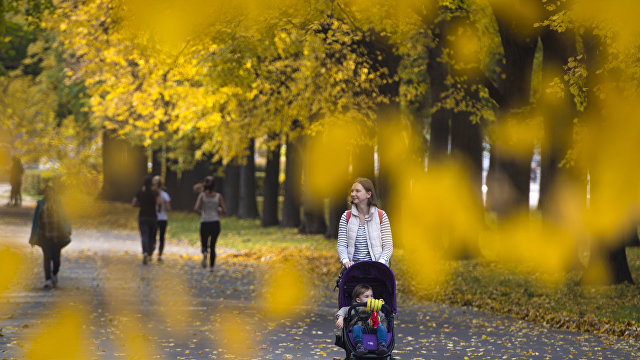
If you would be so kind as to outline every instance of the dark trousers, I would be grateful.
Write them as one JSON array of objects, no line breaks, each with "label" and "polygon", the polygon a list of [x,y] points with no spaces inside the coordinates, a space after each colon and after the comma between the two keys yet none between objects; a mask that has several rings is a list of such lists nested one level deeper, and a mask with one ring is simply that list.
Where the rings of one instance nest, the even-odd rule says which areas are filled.
[{"label": "dark trousers", "polygon": [[60,266],[61,252],[61,247],[55,243],[51,240],[47,239],[43,239],[41,242],[41,246],[43,253],[44,260],[44,264],[45,280],[50,280],[52,277],[52,275],[57,275],[59,271]]},{"label": "dark trousers", "polygon": [[141,239],[143,255],[144,254],[151,256],[155,248],[155,243],[156,219],[140,219],[138,220]]},{"label": "dark trousers", "polygon": [[21,182],[17,182],[19,183],[12,183],[11,186],[11,190],[9,204],[11,205],[20,206],[22,201],[21,194]]},{"label": "dark trousers", "polygon": [[165,236],[167,225],[167,220],[158,220],[157,222],[157,226],[156,231],[153,235],[154,243],[154,247],[155,249],[155,245],[156,233],[158,233],[158,256],[162,256],[164,247],[165,240]]},{"label": "dark trousers", "polygon": [[215,262],[215,246],[219,235],[221,230],[219,221],[214,221],[210,222],[201,222],[200,230],[201,240],[201,246],[202,252],[206,257],[207,252],[210,252],[210,266],[213,267]]}]

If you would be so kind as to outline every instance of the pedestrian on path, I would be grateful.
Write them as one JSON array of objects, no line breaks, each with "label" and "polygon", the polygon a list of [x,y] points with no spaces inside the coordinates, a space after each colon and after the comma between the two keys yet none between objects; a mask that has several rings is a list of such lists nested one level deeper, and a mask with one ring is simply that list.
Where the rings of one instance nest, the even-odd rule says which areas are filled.
[{"label": "pedestrian on path", "polygon": [[41,247],[43,254],[44,264],[45,282],[44,287],[48,289],[56,287],[58,282],[58,275],[61,263],[61,249],[70,243],[71,225],[62,203],[57,192],[52,184],[47,184],[44,190],[44,197],[40,200],[38,200],[34,214],[30,238],[29,242],[32,246],[36,245]]},{"label": "pedestrian on path", "polygon": [[22,199],[21,197],[22,175],[23,177],[24,169],[21,160],[17,156],[13,156],[12,163],[10,171],[10,183],[11,187],[10,198],[8,206],[14,206],[18,207],[21,206]]},{"label": "pedestrian on path", "polygon": [[221,230],[220,223],[220,214],[226,214],[226,208],[222,194],[216,192],[214,178],[211,176],[207,176],[204,181],[203,186],[203,191],[199,194],[193,210],[201,214],[200,232],[201,240],[201,248],[203,256],[201,264],[204,269],[207,265],[207,254],[210,253],[210,257],[209,261],[210,271],[213,271],[216,257],[215,248],[217,240]]},{"label": "pedestrian on path", "polygon": [[350,267],[354,262],[367,260],[378,261],[388,265],[393,249],[392,235],[389,220],[386,213],[382,210],[377,208],[377,198],[372,181],[366,178],[357,178],[352,185],[350,194],[351,198],[351,210],[346,211],[340,219],[337,244],[337,253],[344,268]]},{"label": "pedestrian on path", "polygon": [[165,241],[165,235],[168,222],[167,211],[171,211],[171,207],[170,203],[171,199],[169,195],[165,190],[166,190],[163,186],[161,177],[157,175],[152,178],[152,185],[153,189],[159,192],[161,199],[161,204],[157,212],[157,231],[153,234],[154,244],[156,237],[156,232],[158,233],[158,252],[157,261],[162,263],[162,257]]},{"label": "pedestrian on path", "polygon": [[155,248],[155,239],[154,235],[156,231],[157,213],[160,209],[161,205],[161,200],[160,193],[152,188],[152,177],[149,175],[145,177],[142,189],[136,194],[132,201],[132,205],[140,208],[138,219],[139,229],[141,237],[143,256],[143,265],[147,265],[150,260]]}]

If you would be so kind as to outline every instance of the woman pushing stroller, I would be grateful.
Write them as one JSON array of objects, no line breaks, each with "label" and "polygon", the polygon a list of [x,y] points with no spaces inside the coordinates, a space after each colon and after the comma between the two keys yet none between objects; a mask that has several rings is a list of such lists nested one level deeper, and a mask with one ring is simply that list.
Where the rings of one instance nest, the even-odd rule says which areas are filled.
[{"label": "woman pushing stroller", "polygon": [[393,244],[390,223],[385,212],[377,208],[377,198],[372,181],[366,178],[357,178],[351,188],[351,210],[345,212],[340,219],[337,244],[338,255],[343,266],[348,269],[355,261],[377,261],[388,265],[393,249]]},{"label": "woman pushing stroller", "polygon": [[[342,216],[339,225],[337,251],[343,268],[336,285],[339,289],[339,305],[340,309],[336,315],[337,319],[336,325],[343,333],[336,338],[336,344],[346,350],[348,360],[352,354],[358,357],[392,358],[390,354],[394,347],[393,326],[393,318],[396,311],[395,300],[395,278],[388,266],[393,250],[393,244],[390,223],[386,213],[378,208],[377,198],[372,181],[366,178],[357,178],[352,185],[350,193],[351,210],[346,211]],[[383,299],[386,304],[381,305],[383,311],[373,311],[362,303],[372,303],[374,294]],[[373,313],[371,320],[367,319],[368,313]],[[374,351],[376,355],[368,355],[369,350]]]}]

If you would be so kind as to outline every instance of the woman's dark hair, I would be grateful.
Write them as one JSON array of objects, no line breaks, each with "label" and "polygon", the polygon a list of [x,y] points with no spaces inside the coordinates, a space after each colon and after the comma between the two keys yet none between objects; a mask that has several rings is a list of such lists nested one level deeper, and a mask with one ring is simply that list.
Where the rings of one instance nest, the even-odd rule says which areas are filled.
[{"label": "woman's dark hair", "polygon": [[150,175],[146,175],[144,179],[143,185],[144,187],[144,191],[151,191],[152,189],[152,181],[153,177]]},{"label": "woman's dark hair", "polygon": [[358,183],[363,187],[366,192],[370,192],[372,194],[371,195],[368,199],[368,205],[371,206],[378,206],[377,197],[374,186],[373,182],[367,178],[360,177],[362,178],[358,178],[353,182],[355,183],[353,184]]},{"label": "woman's dark hair", "polygon": [[204,191],[214,191],[215,187],[215,181],[213,176],[206,176],[203,183]]},{"label": "woman's dark hair", "polygon": [[364,284],[359,284],[357,285],[356,285],[352,293],[352,301],[355,301],[356,298],[358,298],[365,293],[370,290],[372,290],[372,287],[368,285]]}]

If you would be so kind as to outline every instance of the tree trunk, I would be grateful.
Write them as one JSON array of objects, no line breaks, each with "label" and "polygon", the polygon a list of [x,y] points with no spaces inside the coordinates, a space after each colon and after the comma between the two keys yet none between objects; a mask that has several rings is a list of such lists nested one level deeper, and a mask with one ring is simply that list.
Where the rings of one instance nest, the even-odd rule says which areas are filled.
[{"label": "tree trunk", "polygon": [[310,176],[310,168],[312,165],[308,160],[308,145],[309,141],[308,136],[302,138],[298,138],[298,143],[299,147],[302,151],[301,159],[302,177],[303,182],[302,201],[303,216],[302,221],[298,229],[301,234],[324,234],[327,229],[324,211],[324,195],[313,193],[308,185]]},{"label": "tree trunk", "polygon": [[[602,98],[594,90],[596,86],[602,84],[607,75],[604,68],[607,59],[610,55],[607,51],[606,45],[593,29],[584,32],[583,42],[586,59],[587,73],[586,85],[587,91],[587,104],[584,118],[593,121],[602,121],[606,116],[603,112]],[[587,272],[597,268],[597,261],[604,257],[604,262],[611,276],[609,283],[618,284],[625,282],[634,283],[630,272],[625,247],[637,244],[637,224],[631,223],[626,233],[621,231],[618,241],[602,240],[598,243],[611,244],[606,248],[596,247],[596,252],[591,255],[596,258],[590,262],[586,270]],[[607,191],[603,189],[604,184],[600,180],[607,175],[600,172],[597,165],[589,164],[590,194],[590,204],[592,209],[601,208],[597,211],[603,211],[601,203],[609,203],[601,198]]]},{"label": "tree trunk", "polygon": [[460,161],[467,170],[469,175],[469,182],[480,203],[482,202],[482,131],[480,123],[472,123],[469,112],[454,112],[452,119],[451,148],[452,153],[451,155],[453,159]]},{"label": "tree trunk", "polygon": [[240,219],[258,218],[256,192],[255,167],[255,161],[254,157],[255,153],[255,143],[252,138],[248,147],[249,153],[246,158],[245,164],[240,166],[239,197],[239,203],[237,217]]},{"label": "tree trunk", "polygon": [[[347,208],[347,199],[353,179],[349,179],[344,175],[341,179],[340,185],[335,188],[332,192],[328,194],[329,198],[328,213],[328,226],[325,235],[326,238],[337,238],[339,225],[339,221],[341,216]],[[335,166],[341,166],[341,169],[337,169],[336,173],[343,174],[348,174],[348,162],[334,161]]]},{"label": "tree trunk", "polygon": [[[217,167],[221,165],[211,163],[211,156],[196,162],[192,169],[179,172],[168,166],[166,170],[165,185],[167,192],[171,198],[171,205],[172,209],[177,210],[189,211],[193,209],[198,195],[193,186],[204,181],[205,177],[215,174]],[[154,174],[159,175],[161,170],[154,169]],[[154,164],[159,162],[154,160]]]},{"label": "tree trunk", "polygon": [[367,178],[374,181],[375,177],[375,168],[374,145],[360,145],[354,149],[352,157],[352,179],[349,180],[353,182],[356,178],[363,177]]},{"label": "tree trunk", "polygon": [[[560,166],[561,162],[567,154],[571,147],[573,130],[573,120],[577,114],[572,95],[569,90],[569,85],[565,79],[560,81],[564,81],[565,90],[563,99],[549,98],[543,95],[540,104],[543,117],[547,141],[541,146],[541,172],[539,206],[544,217],[554,205],[550,198],[550,194],[557,179],[562,175],[563,178],[571,178],[572,185],[584,187],[584,179],[577,178],[574,171],[568,171]],[[575,32],[568,30],[562,33],[552,30],[546,30],[541,37],[544,52],[542,69],[543,85],[551,81],[550,76],[558,76],[562,79],[563,67],[568,61],[568,57],[575,57],[577,53],[575,41]]]},{"label": "tree trunk", "polygon": [[329,203],[328,226],[325,235],[326,238],[333,238],[337,239],[339,227],[339,222],[342,215],[348,209],[348,205],[345,199],[345,195],[340,197],[334,197],[330,198]]},{"label": "tree trunk", "polygon": [[224,179],[223,194],[225,202],[227,209],[227,214],[231,216],[238,214],[239,202],[240,176],[240,168],[237,164],[229,163],[225,166],[224,175]]},{"label": "tree trunk", "polygon": [[298,144],[298,140],[292,141],[288,140],[286,146],[286,157],[284,191],[284,198],[282,208],[282,216],[281,227],[299,227],[301,222],[300,215],[301,177],[302,179],[301,156],[300,149]]},{"label": "tree trunk", "polygon": [[305,196],[305,200],[303,206],[303,220],[299,228],[299,232],[302,234],[325,234],[327,230],[324,214],[324,208],[322,202],[313,201]]},{"label": "tree trunk", "polygon": [[[434,41],[434,46],[428,49],[428,59],[427,72],[429,76],[430,86],[431,105],[432,109],[439,105],[443,94],[448,90],[448,86],[444,83],[449,75],[449,68],[447,64],[440,60],[443,54],[443,48],[446,37],[447,23],[447,19],[442,19],[433,25],[432,30]],[[431,111],[430,132],[430,137],[428,159],[429,164],[443,160],[448,157],[449,149],[450,122],[451,114],[450,110],[441,107]]]},{"label": "tree trunk", "polygon": [[[389,105],[379,106],[377,118],[379,123],[378,128],[384,128],[383,123],[400,118],[399,90],[398,71],[402,57],[395,52],[389,36],[373,31],[368,34],[366,46],[367,50],[367,55],[376,69],[386,69],[388,74],[388,80],[379,89],[380,93],[389,99]],[[378,151],[379,167],[378,178],[376,184],[376,188],[378,199],[385,208],[392,208],[394,199],[393,194],[394,188],[402,185],[392,182],[394,173],[397,172],[397,159],[390,158],[394,150],[386,148],[393,143],[389,141],[380,141],[381,137],[386,134],[379,134],[378,139]]]},{"label": "tree trunk", "polygon": [[102,154],[103,160],[103,187],[100,196],[103,199],[110,201],[130,202],[135,194],[140,190],[144,179],[147,173],[147,159],[144,147],[132,145],[129,141],[118,137],[113,133],[105,130],[102,137],[103,139]]},{"label": "tree trunk", "polygon": [[263,201],[262,216],[262,226],[271,226],[278,225],[278,209],[279,187],[280,155],[280,147],[279,145],[268,154],[265,173]]},{"label": "tree trunk", "polygon": [[[500,12],[494,12],[496,14],[501,41],[503,46],[505,63],[503,69],[505,80],[502,84],[503,102],[500,106],[498,117],[500,122],[514,110],[521,109],[530,105],[532,67],[538,38],[536,34],[525,34],[517,30],[517,25],[499,16]],[[528,210],[529,204],[531,161],[533,153],[533,146],[527,154],[522,154],[516,159],[513,154],[505,153],[499,149],[499,144],[492,144],[490,166],[487,181],[488,186],[487,205],[501,217],[520,210]],[[519,24],[521,28],[530,24]]]},{"label": "tree trunk", "polygon": [[635,284],[631,274],[626,254],[626,245],[622,245],[614,248],[609,252],[609,263],[611,266],[611,271],[613,275],[613,280],[614,284],[621,284],[626,282],[630,284]]}]

